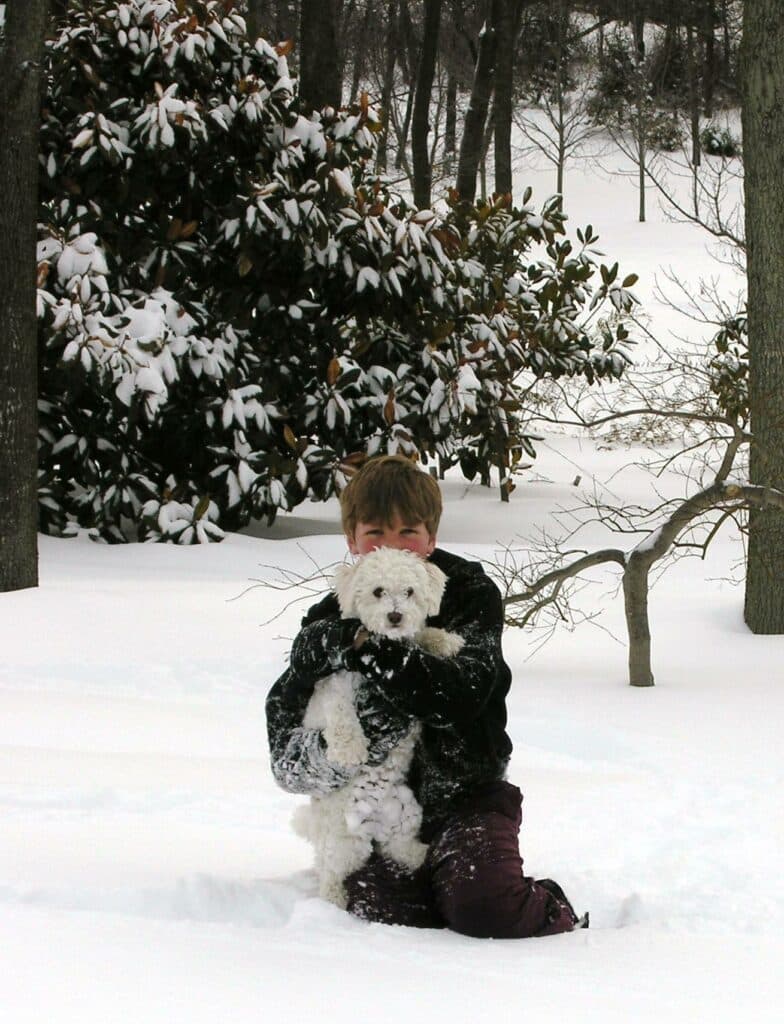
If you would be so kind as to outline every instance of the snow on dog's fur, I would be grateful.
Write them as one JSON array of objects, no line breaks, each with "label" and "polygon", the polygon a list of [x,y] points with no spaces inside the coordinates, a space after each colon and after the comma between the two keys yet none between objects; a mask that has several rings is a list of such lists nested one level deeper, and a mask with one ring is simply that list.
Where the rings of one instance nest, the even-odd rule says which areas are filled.
[{"label": "snow on dog's fur", "polygon": [[[314,844],[320,896],[345,907],[344,879],[367,861],[374,841],[383,855],[413,870],[422,864],[427,848],[418,838],[422,811],[405,780],[421,727],[416,721],[380,766],[367,765],[368,747],[354,705],[355,694],[363,679],[360,674],[342,670],[317,682],[303,721],[305,727],[322,729],[329,759],[344,766],[362,766],[347,786],[340,790],[315,796],[295,813],[294,829]],[[464,644],[461,636],[425,625],[427,617],[438,613],[447,577],[438,568],[409,551],[382,548],[369,553],[353,565],[342,566],[336,573],[334,586],[343,618],[358,618],[369,632],[407,640],[440,657],[454,656]]]}]

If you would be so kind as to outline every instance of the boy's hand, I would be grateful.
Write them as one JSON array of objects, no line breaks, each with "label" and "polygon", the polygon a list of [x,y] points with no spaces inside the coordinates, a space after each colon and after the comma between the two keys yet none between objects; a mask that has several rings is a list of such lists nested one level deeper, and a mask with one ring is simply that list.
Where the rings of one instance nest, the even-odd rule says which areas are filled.
[{"label": "boy's hand", "polygon": [[372,634],[360,625],[351,646],[345,651],[344,666],[351,671],[359,671],[365,673],[363,667],[369,664],[383,664],[383,672],[385,679],[390,680],[402,666],[411,651],[411,645],[402,639],[389,638],[379,634]]},{"label": "boy's hand", "polygon": [[360,623],[358,619],[339,619],[332,618],[316,621],[303,628],[294,640],[290,655],[290,664],[296,673],[312,685],[312,680],[328,675],[343,666],[345,653],[351,652],[353,641]]}]

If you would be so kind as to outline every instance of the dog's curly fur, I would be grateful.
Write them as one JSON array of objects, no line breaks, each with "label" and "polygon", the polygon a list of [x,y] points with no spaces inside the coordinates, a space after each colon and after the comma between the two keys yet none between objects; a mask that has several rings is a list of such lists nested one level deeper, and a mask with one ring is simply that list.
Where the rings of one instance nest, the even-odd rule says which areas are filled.
[{"label": "dog's curly fur", "polygon": [[[346,788],[315,797],[298,809],[294,819],[295,830],[314,844],[320,896],[345,907],[344,879],[367,861],[375,842],[383,855],[411,869],[421,866],[427,847],[417,839],[421,821],[421,809],[405,780],[421,727],[416,721],[380,766],[367,765],[368,748],[354,705],[354,696],[363,679],[359,673],[340,671],[317,682],[302,724],[322,730],[329,760],[345,766],[362,766]],[[342,566],[336,573],[334,586],[343,618],[358,617],[368,632],[411,641],[439,657],[451,657],[464,645],[461,636],[425,625],[427,617],[438,612],[447,577],[438,568],[410,552],[383,548],[370,552],[353,565]]]}]

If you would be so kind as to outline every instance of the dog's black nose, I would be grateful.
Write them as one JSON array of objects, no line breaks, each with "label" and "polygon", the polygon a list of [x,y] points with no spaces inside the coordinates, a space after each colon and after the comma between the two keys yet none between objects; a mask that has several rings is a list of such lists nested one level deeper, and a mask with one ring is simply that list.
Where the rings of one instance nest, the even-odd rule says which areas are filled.
[{"label": "dog's black nose", "polygon": [[396,611],[388,612],[387,618],[392,625],[398,625],[402,620],[402,614]]}]

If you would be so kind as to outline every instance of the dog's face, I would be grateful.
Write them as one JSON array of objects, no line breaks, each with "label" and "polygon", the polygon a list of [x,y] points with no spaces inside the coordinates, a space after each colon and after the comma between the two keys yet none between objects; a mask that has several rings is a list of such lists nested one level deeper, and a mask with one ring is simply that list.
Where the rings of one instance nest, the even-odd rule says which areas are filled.
[{"label": "dog's face", "polygon": [[358,617],[368,631],[394,637],[412,638],[425,624],[427,616],[437,614],[447,579],[438,568],[409,551],[386,548],[379,548],[362,557],[357,563],[340,567],[335,574],[334,589],[344,618]]}]

